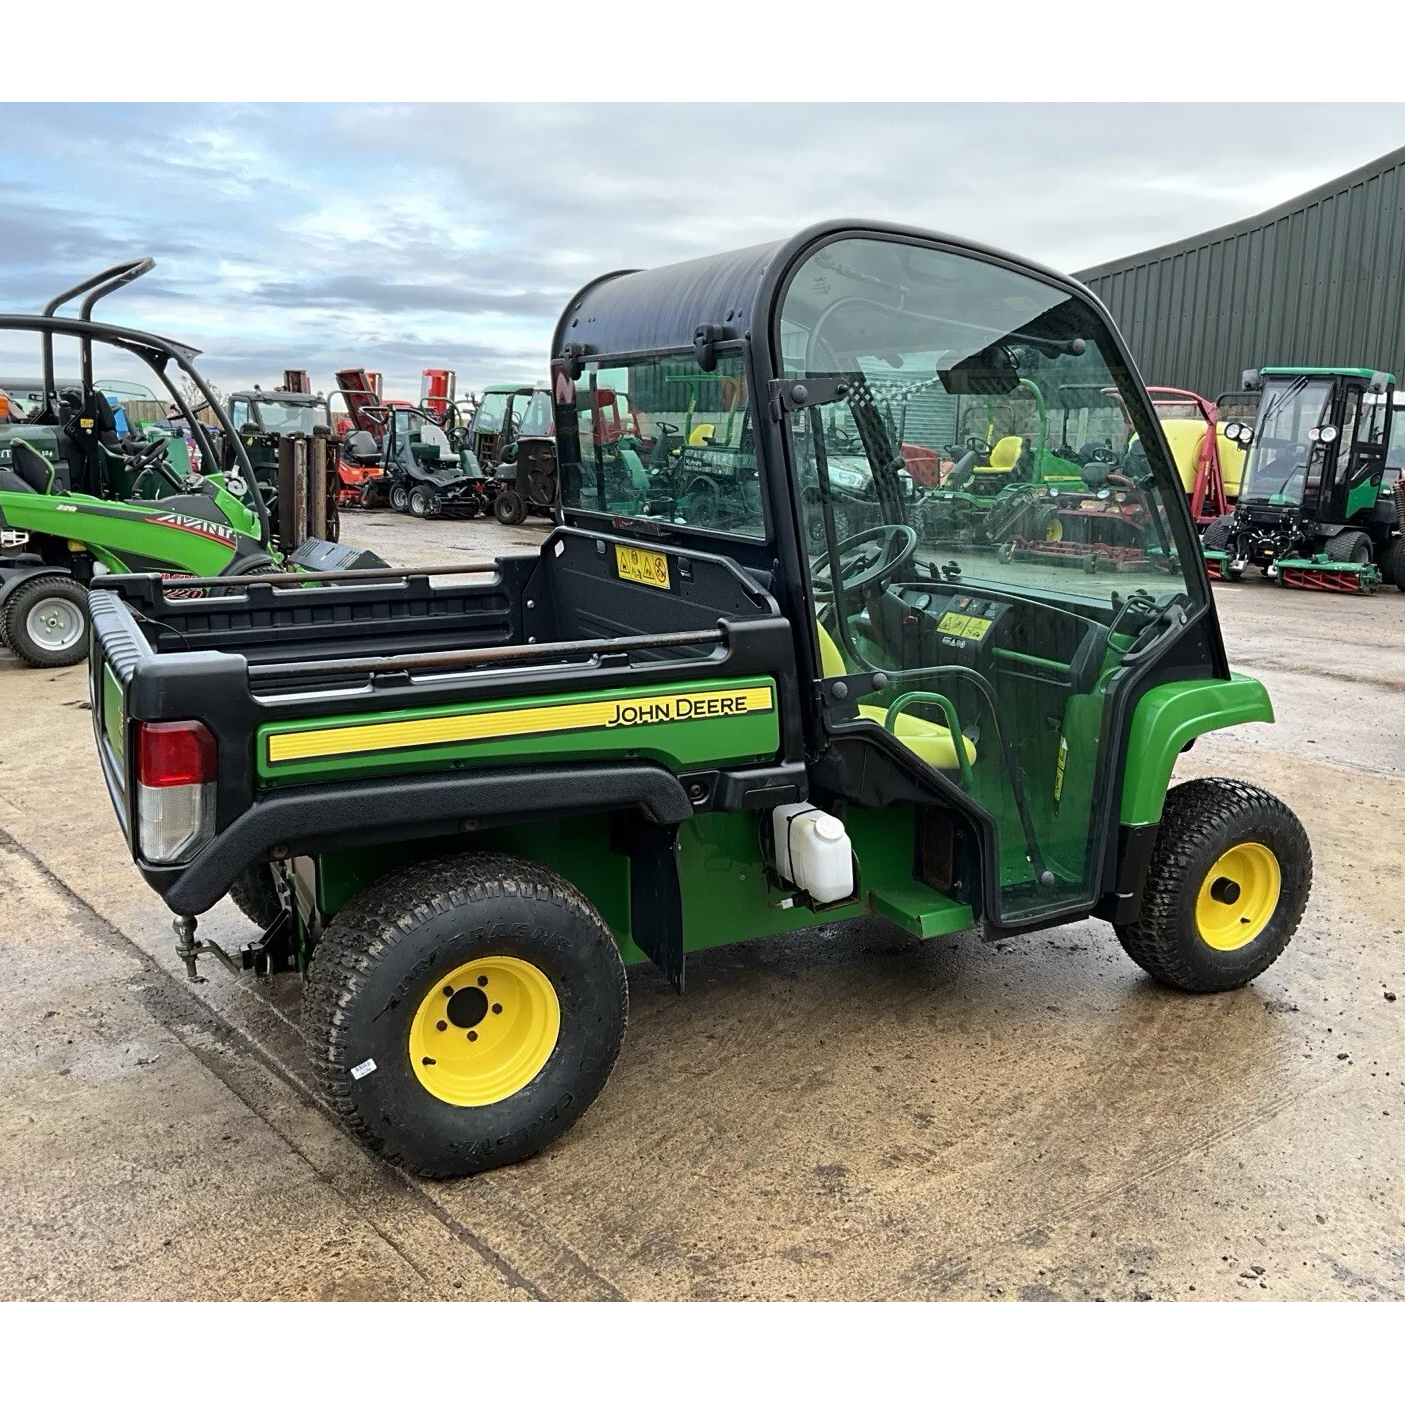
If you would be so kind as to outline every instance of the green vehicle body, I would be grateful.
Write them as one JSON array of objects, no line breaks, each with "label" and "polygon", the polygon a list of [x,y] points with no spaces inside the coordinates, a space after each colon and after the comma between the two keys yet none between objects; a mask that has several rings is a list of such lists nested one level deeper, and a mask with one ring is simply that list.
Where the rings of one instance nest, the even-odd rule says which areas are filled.
[{"label": "green vehicle body", "polygon": [[[94,592],[90,689],[96,750],[135,863],[174,914],[178,951],[193,978],[202,953],[260,972],[305,972],[329,1099],[409,1097],[373,1115],[368,1140],[440,1175],[504,1164],[551,1140],[530,1105],[533,1074],[500,1096],[471,1101],[432,1091],[445,1060],[414,1041],[479,1036],[432,1002],[480,995],[462,955],[412,950],[412,929],[444,919],[446,943],[487,942],[485,961],[516,960],[564,907],[589,914],[588,946],[602,971],[648,960],[682,994],[691,956],[719,946],[876,916],[924,940],[978,926],[989,941],[1096,916],[1113,924],[1135,960],[1184,989],[1233,989],[1275,959],[1299,918],[1307,889],[1289,873],[1284,923],[1251,958],[1180,977],[1135,937],[1149,882],[1167,883],[1161,833],[1187,843],[1185,804],[1168,801],[1175,759],[1202,734],[1274,716],[1263,686],[1229,670],[1193,521],[1155,412],[1106,313],[1072,280],[983,247],[900,227],[835,223],[713,261],[599,279],[575,297],[557,327],[550,373],[561,478],[556,524],[539,548],[476,567],[390,571],[305,592],[294,577],[248,577],[214,598],[186,599],[152,576],[105,577]],[[960,537],[932,527],[884,422],[885,367],[930,377],[934,358],[944,396],[1029,394],[1023,381],[1116,387],[1146,455],[1141,493],[1165,549],[1139,553],[1120,574],[1071,572],[999,552],[976,524]],[[618,493],[619,444],[594,433],[603,399],[619,394],[657,432],[684,404],[737,469],[715,496]],[[169,728],[207,739],[201,818],[167,842],[139,775]],[[229,892],[264,930],[237,958],[195,938],[198,918]],[[830,470],[822,412],[843,402],[870,473],[842,489]],[[792,864],[792,823],[822,828],[847,844],[823,885]],[[623,976],[611,987],[563,986],[560,1027],[598,995],[606,1024],[623,1016]],[[453,1122],[429,1155],[378,1130],[405,1116]],[[1233,804],[1258,807],[1255,851],[1281,837],[1273,797],[1238,786]],[[595,1097],[613,1054],[585,1063],[601,1076],[564,1092],[545,1123]],[[1081,466],[1049,452],[1043,409],[1033,460],[1044,484]],[[427,1029],[366,1059],[365,1045],[412,1016]],[[373,968],[386,974],[363,1028],[354,1009]],[[836,518],[856,504],[876,521],[843,539]],[[1242,873],[1213,889],[1228,913],[1250,879]],[[1213,835],[1193,882],[1210,892]],[[1310,873],[1305,837],[1280,850]],[[482,926],[455,914],[481,900]],[[1273,895],[1248,941],[1279,911]]]}]

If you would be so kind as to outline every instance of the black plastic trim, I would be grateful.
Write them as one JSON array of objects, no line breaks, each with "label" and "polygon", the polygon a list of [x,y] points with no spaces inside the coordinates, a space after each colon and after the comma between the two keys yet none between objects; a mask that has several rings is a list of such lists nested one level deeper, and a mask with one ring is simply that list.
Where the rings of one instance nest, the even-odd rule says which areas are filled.
[{"label": "black plastic trim", "polygon": [[238,874],[250,864],[269,858],[274,847],[287,851],[278,857],[377,843],[394,827],[412,827],[422,834],[455,832],[468,820],[594,813],[637,807],[654,825],[675,826],[692,816],[693,808],[680,781],[663,768],[645,764],[487,769],[473,773],[294,788],[261,796],[184,866],[158,866],[136,859],[146,879],[174,912],[197,916],[223,897]]}]

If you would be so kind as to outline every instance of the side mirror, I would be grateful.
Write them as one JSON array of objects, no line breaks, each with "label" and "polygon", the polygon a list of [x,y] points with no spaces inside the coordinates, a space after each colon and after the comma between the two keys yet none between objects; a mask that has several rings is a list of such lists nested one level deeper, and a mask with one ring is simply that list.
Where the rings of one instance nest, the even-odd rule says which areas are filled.
[{"label": "side mirror", "polygon": [[1241,382],[1242,389],[1249,392],[1260,392],[1263,387],[1263,377],[1257,369],[1249,368],[1242,371]]}]

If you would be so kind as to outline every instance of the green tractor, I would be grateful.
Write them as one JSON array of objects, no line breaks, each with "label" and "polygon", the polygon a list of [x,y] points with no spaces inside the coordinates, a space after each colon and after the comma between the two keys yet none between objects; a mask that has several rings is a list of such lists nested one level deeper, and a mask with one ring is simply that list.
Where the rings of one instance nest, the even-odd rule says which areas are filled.
[{"label": "green tractor", "polygon": [[[155,577],[106,577],[94,594],[90,691],[96,748],[135,863],[175,915],[177,949],[193,979],[204,955],[243,969],[305,976],[304,1035],[324,1103],[375,1151],[431,1177],[469,1174],[529,1157],[566,1133],[602,1090],[625,1035],[629,964],[650,961],[679,993],[706,949],[861,918],[880,918],[922,940],[979,927],[991,941],[1100,917],[1152,978],[1189,993],[1234,990],[1279,958],[1298,925],[1311,887],[1312,853],[1299,820],[1270,793],[1232,778],[1170,783],[1177,756],[1203,733],[1273,716],[1264,686],[1230,670],[1192,518],[1154,409],[1105,310],[1078,282],[1010,255],[917,229],[836,221],[774,244],[594,281],[573,298],[553,337],[552,392],[562,473],[558,523],[537,550],[437,572],[389,572],[336,590],[297,592],[297,577],[247,577],[230,597],[179,600]],[[867,386],[896,367],[940,380],[944,397],[1017,395],[1022,371],[1039,363],[1059,382],[1118,387],[1146,458],[1141,490],[1170,548],[1119,574],[1070,572],[935,531],[899,478],[905,463]],[[613,387],[655,428],[698,372],[732,382],[740,472],[719,502],[685,493],[666,514],[621,512],[593,434],[602,388]],[[873,526],[841,532],[823,417],[848,405],[864,461]],[[198,918],[233,887],[264,931],[238,954],[197,938]]]},{"label": "green tractor", "polygon": [[[348,565],[382,565],[379,559],[312,540],[286,560],[272,544],[268,512],[244,447],[222,408],[214,411],[234,458],[230,472],[183,477],[172,467],[164,435],[145,442],[117,434],[111,403],[93,384],[94,342],[133,353],[159,378],[193,432],[203,464],[220,463],[211,435],[192,413],[169,371],[182,371],[209,401],[209,390],[194,367],[195,350],[157,335],[91,321],[93,306],[102,297],[150,270],[152,259],[116,265],[57,296],[40,316],[0,316],[0,332],[32,332],[41,337],[45,391],[42,401],[24,421],[0,426],[0,527],[29,535],[23,549],[0,560],[0,635],[25,664],[37,667],[65,666],[83,659],[89,645],[88,586],[106,574],[155,571],[166,577],[223,578],[299,565],[322,571]],[[80,388],[61,397],[54,386],[54,337],[78,340],[83,364]],[[58,306],[86,292],[79,318],[55,316]]]},{"label": "green tractor", "polygon": [[1236,507],[1207,526],[1202,542],[1211,578],[1237,581],[1251,564],[1286,587],[1358,594],[1372,594],[1383,581],[1405,591],[1405,567],[1401,531],[1405,493],[1400,474],[1405,460],[1405,426],[1397,412],[1405,406],[1392,374],[1367,368],[1272,367],[1244,373],[1244,389],[1260,393],[1256,424],[1232,420],[1225,428],[1226,437],[1247,451]]}]

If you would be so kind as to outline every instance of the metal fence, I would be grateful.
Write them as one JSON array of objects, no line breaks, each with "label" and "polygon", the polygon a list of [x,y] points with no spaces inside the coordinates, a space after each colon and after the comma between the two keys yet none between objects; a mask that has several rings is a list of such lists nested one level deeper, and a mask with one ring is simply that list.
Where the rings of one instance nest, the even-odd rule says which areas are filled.
[{"label": "metal fence", "polygon": [[1359,365],[1405,373],[1405,147],[1257,216],[1188,239],[1081,271],[1076,275],[1107,303],[1148,383],[1182,385],[1212,398],[1239,386],[1242,369],[1270,365]]}]

